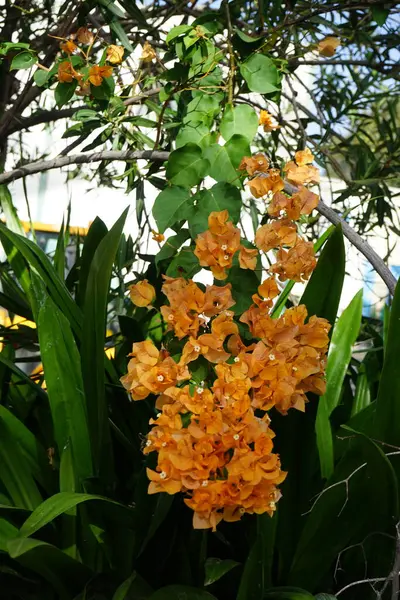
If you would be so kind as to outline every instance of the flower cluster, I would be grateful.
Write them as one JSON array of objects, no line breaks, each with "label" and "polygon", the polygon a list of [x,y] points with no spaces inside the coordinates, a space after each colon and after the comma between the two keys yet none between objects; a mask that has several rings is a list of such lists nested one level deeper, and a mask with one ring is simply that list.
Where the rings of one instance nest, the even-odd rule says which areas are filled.
[{"label": "flower cluster", "polygon": [[[245,514],[273,514],[280,496],[279,485],[286,478],[278,455],[273,452],[273,434],[269,412],[273,408],[285,416],[290,409],[305,411],[308,391],[320,395],[326,390],[324,377],[330,325],[326,320],[312,315],[307,321],[307,309],[301,305],[287,310],[278,318],[272,318],[271,310],[279,289],[276,278],[302,281],[307,279],[315,265],[314,247],[299,236],[295,220],[311,212],[318,202],[318,196],[303,186],[291,196],[285,194],[280,172],[270,168],[268,158],[259,154],[243,159],[239,169],[248,171],[250,188],[262,186],[256,182],[272,180],[266,193],[269,199],[267,211],[271,221],[257,229],[254,248],[245,247],[241,242],[240,231],[230,220],[227,210],[210,213],[207,230],[197,236],[195,253],[201,266],[209,267],[216,280],[225,280],[237,252],[240,267],[255,269],[260,252],[277,251],[277,260],[253,296],[251,305],[241,316],[231,310],[235,305],[231,284],[202,286],[189,279],[165,277],[162,291],[169,302],[159,309],[167,327],[179,341],[180,351],[172,357],[166,348],[159,349],[149,340],[134,344],[126,375],[121,380],[135,401],[155,394],[158,416],[150,421],[151,427],[144,449],[145,454],[157,452],[157,469],[147,469],[150,493],[184,493],[186,504],[194,511],[193,524],[195,528],[215,528],[221,520],[237,521]],[[296,152],[295,161],[284,168],[293,180],[303,179],[302,183],[316,181],[311,152]],[[130,287],[131,300],[139,306],[150,305],[155,294],[153,286],[144,280]]]}]

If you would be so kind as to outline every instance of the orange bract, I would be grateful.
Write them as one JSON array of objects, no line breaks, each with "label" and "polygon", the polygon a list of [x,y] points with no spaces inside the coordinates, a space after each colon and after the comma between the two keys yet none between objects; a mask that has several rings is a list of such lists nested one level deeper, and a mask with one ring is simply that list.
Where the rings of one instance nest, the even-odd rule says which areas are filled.
[{"label": "orange bract", "polygon": [[257,230],[255,237],[255,243],[258,248],[263,251],[266,252],[272,249],[284,246],[292,246],[296,243],[297,237],[297,225],[288,219],[283,220],[278,220],[268,224],[264,225]]},{"label": "orange bract", "polygon": [[71,83],[75,79],[79,80],[83,77],[77,72],[76,72],[71,63],[67,60],[60,63],[58,67],[58,79],[60,82]]},{"label": "orange bract", "polygon": [[280,175],[278,170],[270,168],[267,175],[261,175],[254,178],[247,183],[253,196],[257,198],[263,197],[271,192],[274,193],[281,191],[284,187],[284,183]]},{"label": "orange bract", "polygon": [[298,238],[294,247],[287,251],[281,248],[277,254],[277,262],[271,266],[270,271],[277,274],[282,282],[289,279],[299,282],[307,280],[310,276],[316,265],[316,259],[313,244]]},{"label": "orange bract", "polygon": [[124,53],[124,47],[122,46],[115,45],[111,44],[113,45],[108,46],[106,56],[107,56],[107,60],[113,64],[120,64],[122,61]]},{"label": "orange bract", "polygon": [[67,54],[73,54],[78,48],[76,44],[71,40],[67,40],[65,41],[60,43],[60,49],[66,53]]},{"label": "orange bract", "polygon": [[89,70],[89,75],[88,79],[91,84],[97,87],[102,84],[104,78],[111,77],[113,69],[111,66],[105,66],[93,65]]},{"label": "orange bract", "polygon": [[262,172],[264,173],[268,171],[269,166],[269,162],[267,158],[266,158],[264,154],[259,153],[251,157],[244,157],[239,165],[238,169],[242,171],[245,170],[247,171],[248,175],[253,176],[257,172]]},{"label": "orange bract", "polygon": [[155,51],[148,41],[146,41],[143,47],[143,49],[140,59],[144,62],[151,62],[157,56]]},{"label": "orange bract", "polygon": [[239,255],[239,262],[240,268],[245,269],[256,270],[257,260],[258,254],[259,254],[257,249],[249,249],[241,245]]},{"label": "orange bract", "polygon": [[227,276],[226,270],[232,266],[232,260],[234,255],[240,247],[240,232],[238,228],[234,226],[232,222],[228,221],[229,216],[227,210],[217,212],[212,212],[209,217],[208,221],[209,229],[197,236],[196,241],[196,247],[194,253],[197,257],[201,266],[209,266],[216,280],[224,280]]},{"label": "orange bract", "polygon": [[77,39],[78,42],[84,45],[89,45],[93,44],[95,37],[94,35],[88,28],[84,27],[80,27],[74,35],[74,39]]},{"label": "orange bract", "polygon": [[130,293],[130,298],[133,304],[139,307],[143,307],[147,306],[151,304],[155,297],[155,290],[153,286],[149,284],[147,279],[145,279],[129,287]]},{"label": "orange bract", "polygon": [[276,123],[274,118],[269,112],[265,110],[261,110],[259,122],[259,124],[264,126],[263,127],[265,132],[269,132],[277,129],[281,127]]},{"label": "orange bract", "polygon": [[340,44],[340,40],[336,37],[332,36],[328,36],[320,41],[318,45],[318,49],[320,56],[331,57],[335,54],[336,49]]}]

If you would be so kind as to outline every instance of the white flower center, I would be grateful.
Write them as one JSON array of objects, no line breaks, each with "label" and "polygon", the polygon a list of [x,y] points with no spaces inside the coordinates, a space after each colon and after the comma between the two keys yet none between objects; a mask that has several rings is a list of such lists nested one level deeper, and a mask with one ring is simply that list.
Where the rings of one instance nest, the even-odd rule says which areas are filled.
[{"label": "white flower center", "polygon": [[272,352],[270,355],[269,353],[269,358],[271,361],[275,360],[276,357],[275,356]]},{"label": "white flower center", "polygon": [[168,320],[172,321],[173,319],[174,321],[174,317],[173,314],[171,314],[168,316]]},{"label": "white flower center", "polygon": [[163,375],[159,375],[158,374],[157,379],[159,382],[163,382],[164,381],[164,377]]},{"label": "white flower center", "polygon": [[167,445],[166,441],[165,443],[164,441],[162,444],[162,447],[166,447]]},{"label": "white flower center", "polygon": [[197,391],[198,394],[202,394],[204,391],[205,390],[201,387],[197,387],[196,391]]},{"label": "white flower center", "polygon": [[240,361],[240,358],[236,356],[234,359],[234,362],[237,363]]},{"label": "white flower center", "polygon": [[151,440],[147,440],[146,443],[146,445],[148,448],[151,444],[152,443]]},{"label": "white flower center", "polygon": [[167,473],[163,471],[160,473],[160,479],[165,479],[167,477]]},{"label": "white flower center", "polygon": [[224,243],[221,247],[222,250],[225,251],[227,250],[227,245],[225,244]]},{"label": "white flower center", "polygon": [[207,487],[208,485],[208,481],[206,480],[204,480],[201,485],[203,486],[201,487]]},{"label": "white flower center", "polygon": [[229,260],[229,256],[228,255],[224,255],[224,260]]},{"label": "white flower center", "polygon": [[198,353],[201,351],[201,347],[197,345],[195,347],[194,345],[194,350],[197,354]]},{"label": "white flower center", "polygon": [[233,436],[234,440],[238,441],[240,438],[239,434],[236,434]]},{"label": "white flower center", "polygon": [[293,371],[297,372],[298,370],[298,368],[294,366],[292,368]]}]

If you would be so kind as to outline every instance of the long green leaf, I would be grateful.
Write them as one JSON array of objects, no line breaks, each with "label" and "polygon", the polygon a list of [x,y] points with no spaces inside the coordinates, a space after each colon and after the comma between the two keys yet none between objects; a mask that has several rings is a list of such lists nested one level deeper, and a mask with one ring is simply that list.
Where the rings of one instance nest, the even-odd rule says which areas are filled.
[{"label": "long green leaf", "polygon": [[71,509],[84,502],[93,501],[99,501],[108,503],[117,508],[128,519],[133,523],[133,511],[130,509],[108,498],[101,496],[89,494],[68,492],[61,492],[49,498],[36,508],[21,527],[20,532],[20,537],[29,537],[59,516],[67,512]]},{"label": "long green leaf", "polygon": [[96,475],[110,473],[112,455],[105,391],[105,355],[104,351],[106,324],[106,315],[112,268],[119,244],[128,209],[126,209],[112,228],[99,244],[95,252],[91,265],[87,284],[83,314],[84,314],[81,356],[83,377],[86,397],[90,436],[92,444],[94,466]]},{"label": "long green leaf", "polygon": [[0,420],[2,427],[7,429],[8,435],[13,441],[24,462],[24,467],[28,468],[33,476],[48,493],[54,492],[54,478],[45,449],[43,448],[34,435],[26,426],[5,407],[0,405]]},{"label": "long green leaf", "polygon": [[[283,470],[288,471],[288,477],[282,485],[283,498],[279,502],[278,518],[277,545],[280,563],[280,576],[279,583],[286,583],[286,578],[305,519],[301,515],[308,510],[310,496],[318,492],[319,463],[315,429],[315,422],[319,399],[313,397],[303,413],[292,409],[287,416],[274,415],[274,430],[276,434],[276,447],[281,457]],[[336,228],[323,248],[315,270],[299,303],[306,305],[309,316],[314,315],[328,319],[332,325],[335,321],[343,284],[345,265],[345,251],[341,228]]]},{"label": "long green leaf", "polygon": [[31,469],[31,465],[27,461],[20,448],[17,441],[5,422],[0,418],[0,478],[15,506],[32,510],[41,503],[42,499],[41,494],[38,488]]},{"label": "long green leaf", "polygon": [[96,217],[90,227],[86,236],[84,243],[80,262],[78,290],[76,298],[77,303],[82,309],[83,308],[86,291],[86,287],[91,264],[97,247],[108,231],[106,226],[102,220],[98,217]]},{"label": "long green leaf", "polygon": [[24,230],[15,208],[13,204],[11,194],[7,186],[3,184],[4,185],[0,185],[0,204],[2,209],[5,216],[7,227],[11,230],[23,236],[25,236]]},{"label": "long green leaf", "polygon": [[355,296],[349,305],[343,312],[335,325],[330,346],[326,373],[327,381],[326,393],[319,399],[316,423],[316,431],[321,470],[322,478],[328,478],[333,474],[334,465],[333,437],[329,418],[333,410],[339,403],[343,383],[351,358],[352,348],[357,338],[361,326],[362,308],[362,289]]},{"label": "long green leaf", "polygon": [[46,298],[39,311],[38,328],[40,347],[51,410],[57,446],[60,457],[70,442],[71,446],[75,471],[79,482],[93,475],[91,448],[79,354],[67,318],[63,315],[50,298]]},{"label": "long green leaf", "polygon": [[385,351],[384,363],[379,386],[376,411],[376,418],[375,422],[377,439],[398,446],[400,438],[400,385],[399,368],[400,346],[400,282],[398,282],[396,288],[391,309]]},{"label": "long green leaf", "polygon": [[20,379],[25,383],[30,386],[31,389],[35,391],[36,394],[42,398],[47,400],[47,395],[45,391],[29,377],[18,367],[11,361],[6,358],[1,352],[0,354],[0,362],[8,368]]},{"label": "long green leaf", "polygon": [[[14,253],[18,251],[17,256],[19,264],[21,254],[28,265],[44,282],[52,299],[68,319],[75,332],[78,337],[81,333],[81,325],[82,317],[81,312],[69,293],[63,281],[61,280],[46,254],[33,242],[9,230],[4,225],[0,223],[0,239],[4,245],[4,241],[11,243],[14,247]],[[30,292],[30,279],[25,268],[21,274],[17,272],[16,273],[26,294]],[[9,256],[9,259],[13,267],[16,260],[12,261]],[[18,272],[22,267],[18,264]]]},{"label": "long green leaf", "polygon": [[39,574],[53,586],[60,600],[71,600],[84,586],[93,575],[91,571],[81,563],[73,559],[54,546],[38,540],[23,538],[18,538],[8,542],[7,546],[10,557],[16,560],[25,567]]},{"label": "long green leaf", "polygon": [[365,370],[363,362],[360,366],[357,378],[356,389],[354,400],[351,413],[351,417],[353,417],[360,412],[365,408],[371,403],[371,397],[370,388],[367,375]]}]

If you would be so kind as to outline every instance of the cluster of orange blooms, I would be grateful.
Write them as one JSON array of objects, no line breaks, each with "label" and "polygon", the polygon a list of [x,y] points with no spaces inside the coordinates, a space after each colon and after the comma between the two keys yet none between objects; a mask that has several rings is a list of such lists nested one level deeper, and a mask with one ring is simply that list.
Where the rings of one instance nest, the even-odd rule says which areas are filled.
[{"label": "cluster of orange blooms", "polygon": [[[79,87],[76,91],[77,94],[83,96],[90,94],[90,84],[96,87],[101,86],[105,78],[111,77],[113,70],[113,66],[121,64],[124,56],[124,47],[113,44],[107,46],[105,56],[105,61],[111,64],[98,65],[96,64],[91,66],[83,73],[75,69],[71,60],[71,55],[76,54],[81,54],[87,62],[91,50],[96,38],[95,34],[85,27],[80,27],[75,33],[71,33],[68,38],[56,38],[62,40],[60,44],[60,49],[68,56],[68,60],[64,60],[59,63],[57,77],[59,82],[70,83],[74,80],[78,81]],[[146,40],[141,57],[142,62],[151,62],[156,56],[156,52]]]},{"label": "cluster of orange blooms", "polygon": [[[286,310],[278,319],[271,316],[274,299],[280,294],[275,274],[282,280],[289,278],[299,281],[307,279],[316,264],[312,246],[299,237],[294,219],[311,212],[319,197],[303,187],[290,197],[282,192],[280,173],[270,169],[266,156],[260,154],[243,159],[240,169],[248,171],[250,190],[256,180],[273,180],[268,208],[271,222],[259,228],[255,237],[255,248],[244,248],[239,229],[231,222],[227,210],[209,214],[208,229],[197,236],[195,253],[201,265],[209,267],[217,281],[226,278],[234,256],[238,251],[240,268],[255,269],[260,251],[277,250],[277,261],[252,298],[253,303],[244,313],[235,317],[231,283],[201,287],[192,280],[164,276],[163,292],[169,302],[160,309],[166,326],[182,344],[180,355],[172,357],[164,346],[159,350],[151,340],[134,343],[127,373],[121,381],[134,400],[141,400],[152,394],[156,395],[157,417],[150,422],[153,426],[147,437],[143,453],[157,452],[158,460],[156,470],[148,469],[149,493],[185,493],[185,503],[194,511],[193,524],[195,528],[215,528],[221,520],[238,521],[244,513],[273,514],[280,496],[279,485],[285,478],[278,455],[273,452],[273,433],[268,412],[273,408],[285,415],[292,408],[304,411],[307,391],[322,395],[325,389],[324,377],[330,325],[326,320],[312,316],[306,323],[307,311],[303,305]],[[285,172],[292,180],[316,181],[317,177],[310,151],[296,152],[295,161],[286,165]],[[150,305],[155,296],[154,288],[145,279],[131,287],[131,300],[140,307]],[[252,340],[247,346],[240,334],[240,327],[248,327]],[[203,373],[204,381],[200,381],[199,370]]]}]

